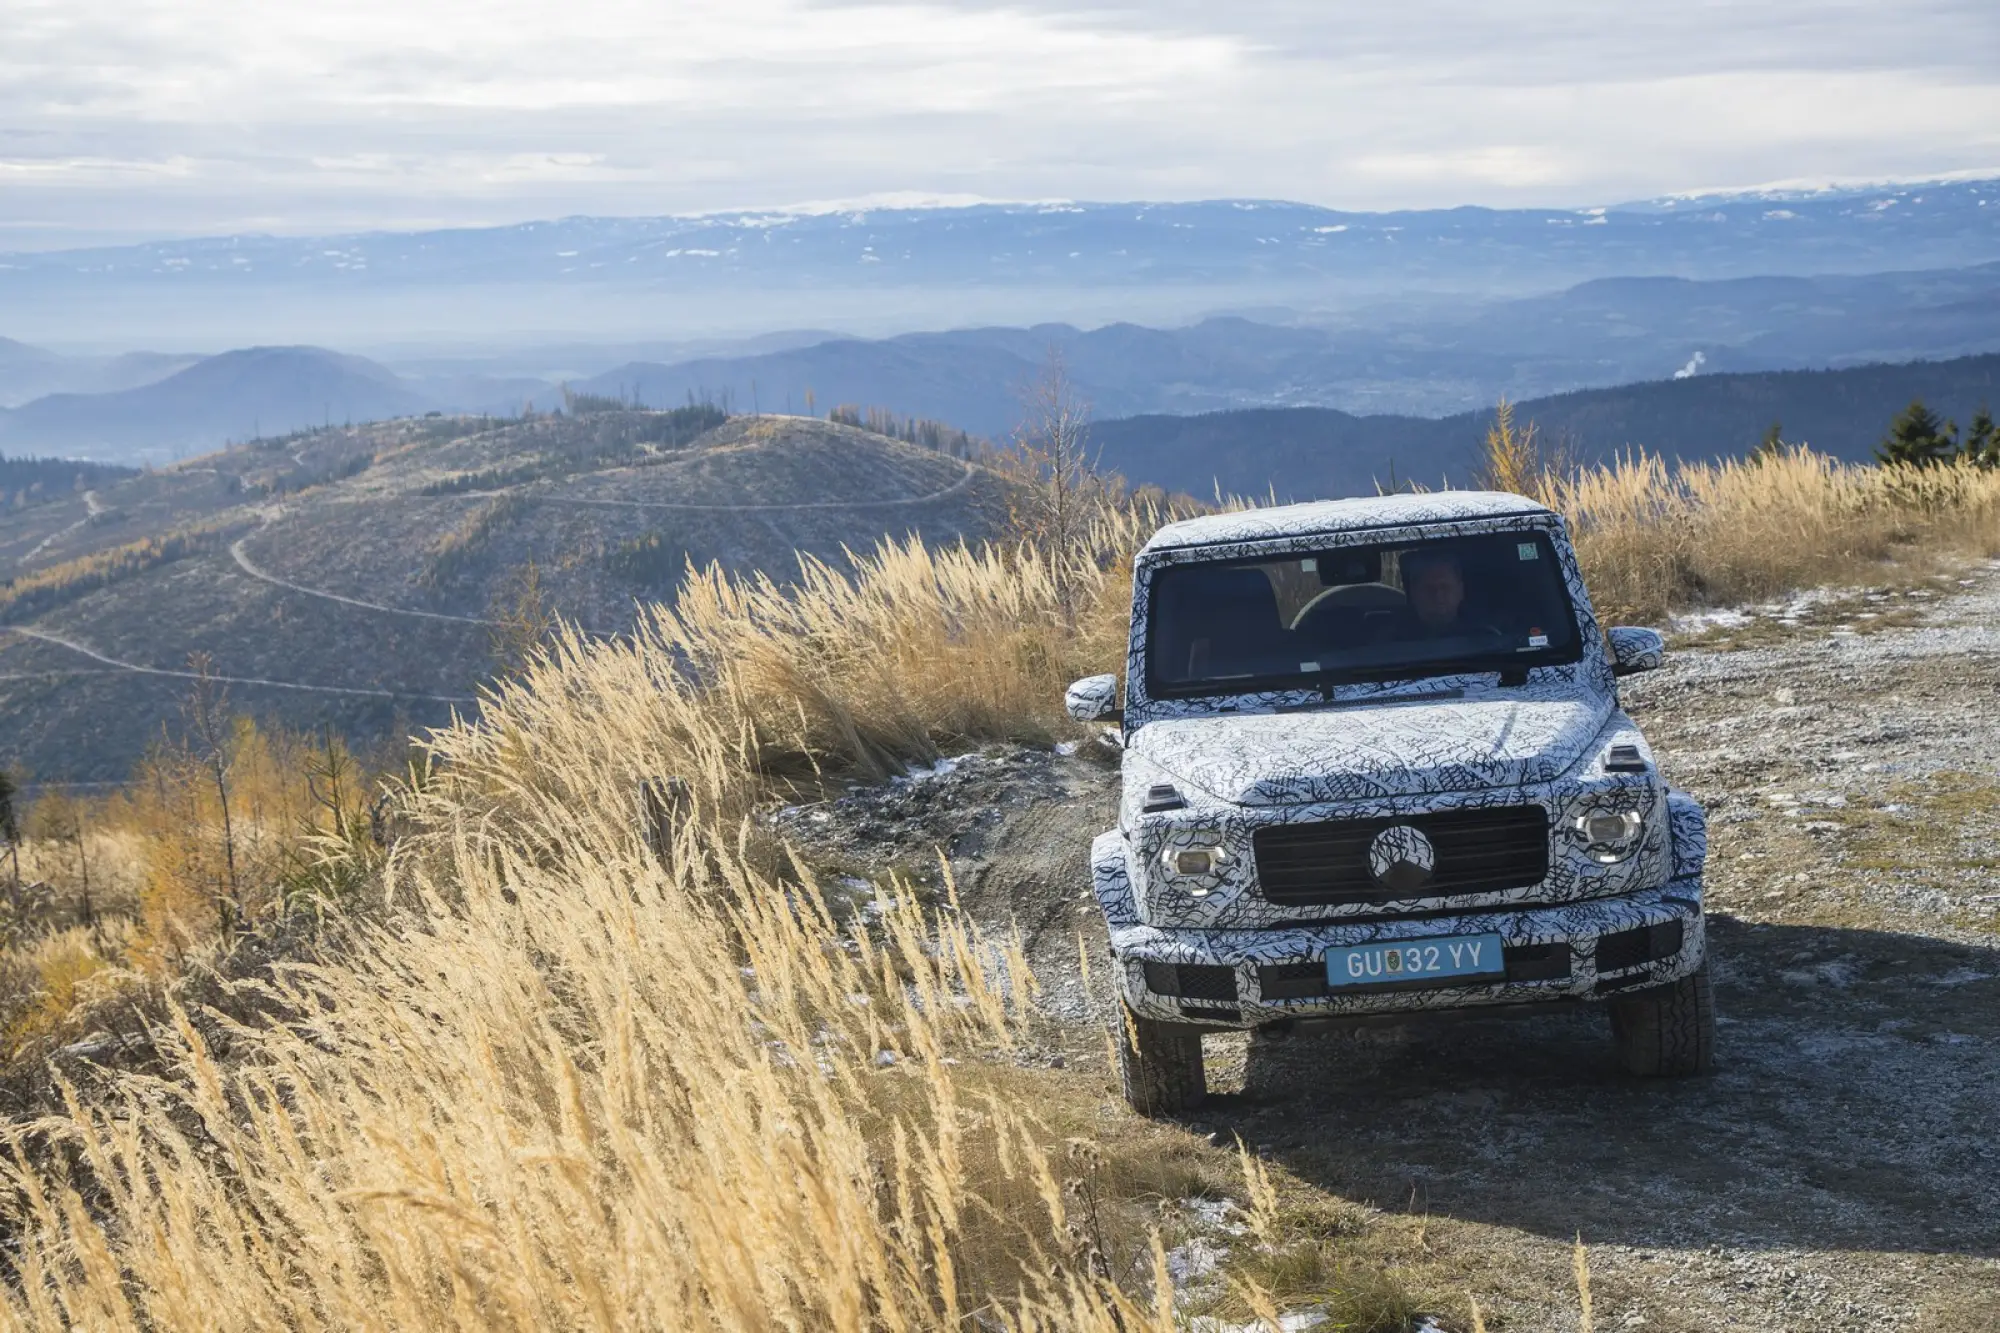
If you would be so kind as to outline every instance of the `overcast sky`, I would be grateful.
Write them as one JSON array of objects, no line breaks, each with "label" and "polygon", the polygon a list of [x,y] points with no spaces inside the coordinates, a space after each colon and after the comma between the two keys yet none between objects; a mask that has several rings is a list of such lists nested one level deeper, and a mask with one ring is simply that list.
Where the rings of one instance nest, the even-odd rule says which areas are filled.
[{"label": "overcast sky", "polygon": [[792,0],[0,0],[0,250],[246,230],[294,232],[512,221],[574,213],[657,214],[893,194],[1011,199],[1273,197],[1366,208],[1474,203],[1588,205],[1663,193],[1788,181],[1904,179],[2000,169],[2000,0],[1789,0],[1647,4],[1600,0],[1163,0],[1122,7],[950,0],[917,4]]}]

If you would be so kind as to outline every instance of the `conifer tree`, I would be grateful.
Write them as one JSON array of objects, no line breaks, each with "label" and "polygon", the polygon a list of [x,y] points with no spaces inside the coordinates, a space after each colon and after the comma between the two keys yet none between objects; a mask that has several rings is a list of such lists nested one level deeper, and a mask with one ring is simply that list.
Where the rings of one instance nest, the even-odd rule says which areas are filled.
[{"label": "conifer tree", "polygon": [[1982,404],[1972,421],[1960,447],[1961,456],[1983,468],[2000,467],[2000,426],[1997,426],[1989,406]]},{"label": "conifer tree", "polygon": [[1917,398],[1891,422],[1888,434],[1876,449],[1877,461],[1883,464],[1928,467],[1948,462],[1958,454],[1958,429],[1955,423],[1942,421]]},{"label": "conifer tree", "polygon": [[1774,421],[1764,434],[1752,453],[1752,460],[1775,459],[1781,455],[1787,446],[1782,437],[1782,422]]}]

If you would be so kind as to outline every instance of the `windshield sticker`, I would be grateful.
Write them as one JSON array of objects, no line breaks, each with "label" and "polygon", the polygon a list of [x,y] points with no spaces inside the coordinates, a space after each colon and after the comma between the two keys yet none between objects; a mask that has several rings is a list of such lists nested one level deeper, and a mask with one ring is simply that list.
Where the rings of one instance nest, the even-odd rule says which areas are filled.
[{"label": "windshield sticker", "polygon": [[1300,560],[1300,568],[1302,572],[1309,573],[1317,572],[1317,559],[1312,557],[1307,557]]},{"label": "windshield sticker", "polygon": [[1305,661],[1300,664],[1300,672],[1306,674],[1315,673],[1320,670],[1320,664],[1315,661]]},{"label": "windshield sticker", "polygon": [[1517,545],[1518,559],[1522,561],[1532,561],[1539,559],[1539,549],[1537,544],[1532,542],[1522,542]]},{"label": "windshield sticker", "polygon": [[1528,638],[1528,648],[1546,648],[1549,643],[1548,635],[1541,633],[1531,633]]}]

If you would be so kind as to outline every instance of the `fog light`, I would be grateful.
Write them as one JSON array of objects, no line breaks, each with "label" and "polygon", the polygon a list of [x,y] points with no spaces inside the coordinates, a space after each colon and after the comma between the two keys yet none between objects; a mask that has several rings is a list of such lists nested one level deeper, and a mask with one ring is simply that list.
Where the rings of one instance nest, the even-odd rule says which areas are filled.
[{"label": "fog light", "polygon": [[1586,845],[1586,855],[1599,864],[1615,864],[1629,858],[1638,848],[1643,827],[1643,818],[1637,810],[1609,810],[1599,809],[1580,814],[1573,820],[1573,827]]},{"label": "fog light", "polygon": [[[1212,878],[1223,874],[1230,858],[1221,847],[1213,845],[1171,845],[1162,850],[1159,862],[1170,877],[1201,880]],[[1207,891],[1206,886],[1195,886],[1189,890],[1199,896]]]},{"label": "fog light", "polygon": [[1216,864],[1216,853],[1211,849],[1197,849],[1174,852],[1174,868],[1177,874],[1191,876],[1204,876],[1212,873]]}]

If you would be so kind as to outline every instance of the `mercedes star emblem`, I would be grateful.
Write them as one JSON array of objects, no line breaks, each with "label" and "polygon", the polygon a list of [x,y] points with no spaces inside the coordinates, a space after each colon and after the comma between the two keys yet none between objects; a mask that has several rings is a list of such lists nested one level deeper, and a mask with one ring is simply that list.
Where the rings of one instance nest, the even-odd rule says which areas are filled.
[{"label": "mercedes star emblem", "polygon": [[1373,840],[1369,849],[1370,867],[1375,880],[1385,888],[1400,893],[1412,893],[1428,884],[1435,868],[1436,854],[1432,842],[1422,831],[1409,825],[1397,824],[1384,829]]}]

